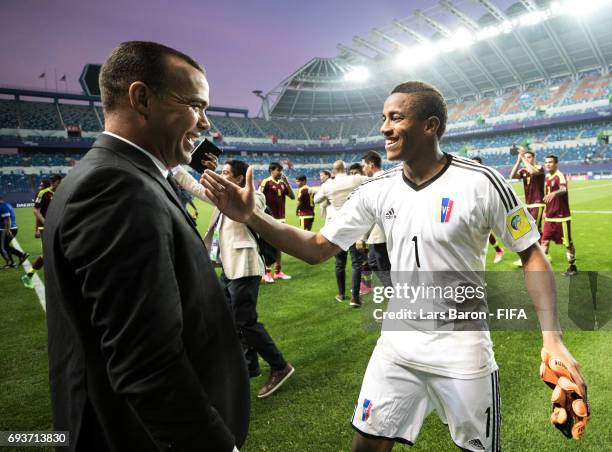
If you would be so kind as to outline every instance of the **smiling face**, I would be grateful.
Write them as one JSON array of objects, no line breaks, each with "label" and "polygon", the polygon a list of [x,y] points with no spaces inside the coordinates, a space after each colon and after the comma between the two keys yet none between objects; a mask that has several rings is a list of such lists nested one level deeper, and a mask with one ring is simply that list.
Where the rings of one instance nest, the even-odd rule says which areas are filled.
[{"label": "smiling face", "polygon": [[434,142],[435,130],[431,130],[431,118],[425,119],[419,119],[414,112],[413,103],[416,99],[415,94],[393,93],[385,100],[383,111],[383,123],[380,130],[385,139],[385,148],[388,160],[395,161],[401,160],[406,161],[412,160],[422,151],[424,146],[429,146]]},{"label": "smiling face", "polygon": [[557,171],[558,167],[558,163],[553,158],[547,157],[545,160],[545,165],[544,163],[547,172],[551,174],[555,173]]},{"label": "smiling face", "polygon": [[203,73],[185,62],[175,57],[168,57],[166,63],[166,90],[162,93],[158,93],[151,97],[151,107],[148,126],[161,161],[167,166],[172,167],[190,162],[195,140],[199,137],[200,133],[210,127],[205,111],[209,104],[209,85]]}]

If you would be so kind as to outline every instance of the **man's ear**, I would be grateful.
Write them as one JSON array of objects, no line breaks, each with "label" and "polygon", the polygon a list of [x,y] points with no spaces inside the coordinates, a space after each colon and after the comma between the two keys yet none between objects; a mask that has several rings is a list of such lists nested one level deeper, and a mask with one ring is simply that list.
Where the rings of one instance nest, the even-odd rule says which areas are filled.
[{"label": "man's ear", "polygon": [[146,84],[140,81],[136,81],[131,84],[128,89],[128,97],[131,108],[137,111],[138,113],[146,118],[149,116],[150,111],[152,91],[148,88]]},{"label": "man's ear", "polygon": [[435,116],[430,116],[432,117],[427,118],[425,125],[425,134],[428,135],[433,136],[437,136],[437,132],[440,126],[440,120],[439,118]]}]

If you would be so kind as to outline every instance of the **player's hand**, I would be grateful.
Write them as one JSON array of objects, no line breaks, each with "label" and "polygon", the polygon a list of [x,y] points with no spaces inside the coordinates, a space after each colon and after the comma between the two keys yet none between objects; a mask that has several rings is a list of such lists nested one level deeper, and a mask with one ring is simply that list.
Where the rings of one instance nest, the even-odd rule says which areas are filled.
[{"label": "player's hand", "polygon": [[590,409],[587,394],[587,387],[578,364],[564,345],[562,341],[547,342],[541,353],[542,362],[540,369],[540,377],[553,391],[551,399],[553,403],[553,410],[550,421],[567,437],[579,440],[583,433],[590,416]]},{"label": "player's hand", "polygon": [[555,195],[554,193],[550,193],[546,195],[545,195],[543,199],[544,202],[547,203],[551,202],[555,197]]},{"label": "player's hand", "polygon": [[365,242],[362,240],[358,240],[355,242],[355,246],[358,251],[363,251],[365,248]]},{"label": "player's hand", "polygon": [[12,240],[13,239],[13,235],[10,229],[6,229],[8,230],[5,230],[5,235],[7,239],[8,237],[8,240]]},{"label": "player's hand", "polygon": [[212,171],[215,171],[218,165],[218,157],[215,155],[211,153],[207,153],[204,155],[208,158],[200,160],[201,161],[205,168],[206,168]]},{"label": "player's hand", "polygon": [[36,239],[40,239],[41,235],[40,231],[38,230],[36,230],[34,234],[34,236]]},{"label": "player's hand", "polygon": [[250,165],[247,170],[245,187],[241,187],[210,170],[206,170],[202,175],[200,182],[205,188],[205,194],[222,213],[228,216],[232,220],[244,223],[248,223],[254,214],[255,207],[255,203],[253,183],[253,169]]}]

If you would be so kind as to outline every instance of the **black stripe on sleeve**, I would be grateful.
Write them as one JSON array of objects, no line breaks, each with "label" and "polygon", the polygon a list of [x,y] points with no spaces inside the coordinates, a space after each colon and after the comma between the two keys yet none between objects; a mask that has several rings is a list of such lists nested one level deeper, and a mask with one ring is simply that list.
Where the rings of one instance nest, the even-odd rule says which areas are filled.
[{"label": "black stripe on sleeve", "polygon": [[490,168],[486,166],[482,165],[466,159],[453,157],[453,163],[458,163],[477,169],[481,170],[486,173],[491,175],[494,179],[499,185],[499,187],[505,195],[506,199],[511,210],[518,206],[518,202],[512,190],[501,176]]},{"label": "black stripe on sleeve", "polygon": [[498,193],[505,208],[508,213],[511,210],[510,205],[510,200],[507,194],[501,188],[493,177],[487,172],[479,168],[474,168],[469,166],[465,166],[461,163],[454,160],[451,165],[459,167],[466,170],[471,171],[477,172],[482,174],[489,179],[489,180]]}]

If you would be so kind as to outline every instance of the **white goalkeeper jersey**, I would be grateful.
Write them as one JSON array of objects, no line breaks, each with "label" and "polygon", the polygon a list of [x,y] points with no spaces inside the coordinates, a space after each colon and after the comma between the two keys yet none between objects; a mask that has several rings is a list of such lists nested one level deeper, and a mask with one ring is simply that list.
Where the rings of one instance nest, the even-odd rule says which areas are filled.
[{"label": "white goalkeeper jersey", "polygon": [[[346,250],[375,223],[384,229],[394,285],[406,275],[433,274],[444,272],[465,272],[467,279],[479,278],[482,285],[489,234],[492,230],[512,251],[521,252],[538,241],[539,235],[535,222],[520,202],[513,189],[497,171],[467,159],[446,154],[447,162],[444,168],[426,183],[416,186],[403,175],[402,164],[361,184],[351,195],[337,215],[321,230],[321,234],[333,243]],[[379,342],[392,360],[424,371],[456,378],[477,378],[492,373],[496,368],[489,331],[472,331],[400,330],[389,328],[385,318]],[[388,311],[399,300],[394,295],[389,301]]]}]

